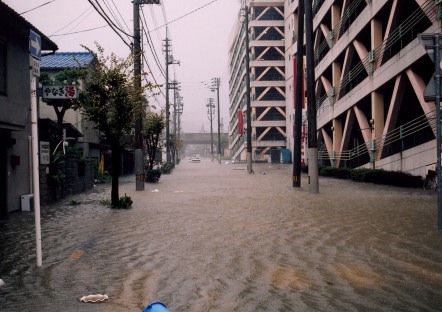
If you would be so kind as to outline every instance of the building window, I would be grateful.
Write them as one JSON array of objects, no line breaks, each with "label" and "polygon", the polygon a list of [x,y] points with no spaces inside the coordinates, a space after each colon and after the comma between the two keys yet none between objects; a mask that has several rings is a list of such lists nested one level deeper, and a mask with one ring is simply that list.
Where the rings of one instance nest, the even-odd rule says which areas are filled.
[{"label": "building window", "polygon": [[6,83],[7,77],[6,73],[7,55],[7,47],[5,42],[4,41],[0,41],[0,94],[6,95]]}]

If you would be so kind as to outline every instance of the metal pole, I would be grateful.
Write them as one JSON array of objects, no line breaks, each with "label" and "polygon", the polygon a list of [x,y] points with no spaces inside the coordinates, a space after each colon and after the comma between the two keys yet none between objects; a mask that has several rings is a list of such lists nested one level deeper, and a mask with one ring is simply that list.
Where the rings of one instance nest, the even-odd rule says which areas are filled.
[{"label": "metal pole", "polygon": [[245,53],[246,63],[246,98],[247,120],[247,170],[249,174],[253,173],[252,164],[252,140],[251,111],[251,102],[250,91],[251,93],[250,84],[250,71],[249,42],[249,38],[248,7],[249,6],[245,5],[244,12],[245,21],[244,25],[245,25],[246,49]]},{"label": "metal pole", "polygon": [[212,162],[214,160],[213,145],[213,114],[214,114],[213,110],[214,106],[213,101],[214,100],[213,98],[209,98],[208,100],[208,104],[206,105],[208,108],[208,118],[210,122],[211,143],[211,158]]},{"label": "metal pole", "polygon": [[180,146],[179,150],[178,151],[178,159],[180,162],[181,144],[181,129],[180,123],[182,111],[182,107],[181,98],[180,96],[178,99],[178,121],[177,119],[178,125],[178,132],[177,134],[178,138],[178,142]]},{"label": "metal pole", "polygon": [[318,158],[317,139],[316,134],[317,130],[316,117],[316,103],[314,89],[314,82],[315,78],[314,65],[313,36],[313,27],[312,4],[310,0],[304,0],[305,10],[305,22],[306,44],[306,52],[305,50],[306,57],[307,79],[307,99],[308,107],[307,105],[308,123],[308,151],[309,161],[308,165],[309,175],[309,185],[310,183],[309,192],[312,193],[319,193],[318,164]]},{"label": "metal pole", "polygon": [[174,142],[175,140],[174,149],[174,155],[173,159],[175,166],[177,163],[177,154],[178,150],[177,133],[177,109],[176,100],[177,92],[176,94],[177,88],[177,83],[175,79],[175,74],[174,76],[174,89],[173,96],[174,96],[173,100],[174,114],[173,118],[174,130]]},{"label": "metal pole", "polygon": [[32,159],[33,167],[32,165],[33,181],[34,205],[35,227],[36,249],[36,253],[37,267],[42,266],[42,258],[41,235],[40,203],[40,193],[39,174],[38,139],[38,127],[37,123],[38,119],[37,112],[37,99],[36,80],[36,76],[30,70],[31,102],[31,122],[32,144]]},{"label": "metal pole", "polygon": [[220,97],[219,93],[220,83],[220,78],[214,78],[216,79],[217,93],[217,100],[218,118],[218,163],[221,164],[221,139],[220,120]]},{"label": "metal pole", "polygon": [[295,61],[296,61],[296,85],[295,104],[294,127],[294,140],[293,163],[293,168],[292,187],[301,187],[301,160],[302,118],[302,104],[304,97],[303,88],[304,74],[303,76],[304,34],[304,1],[298,1],[298,12],[297,49]]},{"label": "metal pole", "polygon": [[170,118],[170,114],[169,109],[170,111],[169,96],[169,75],[168,71],[169,61],[169,40],[167,37],[167,31],[166,34],[165,46],[166,58],[166,78],[165,76],[166,82],[166,161],[168,165],[171,161],[170,152],[170,137],[169,139],[170,133],[169,126]]},{"label": "metal pole", "polygon": [[436,167],[437,177],[437,181],[438,189],[437,187],[438,196],[437,200],[438,212],[438,230],[442,229],[442,195],[441,172],[441,124],[440,101],[441,94],[440,89],[441,83],[440,78],[441,72],[440,63],[441,59],[440,54],[440,34],[436,33],[434,36],[434,52],[435,74],[435,84],[436,92],[435,96],[436,102],[436,129],[437,133],[436,138],[437,163]]},{"label": "metal pole", "polygon": [[[133,1],[134,33],[134,46],[133,50],[134,60],[134,87],[136,93],[140,93],[141,87],[141,57],[140,28],[139,5],[139,1]],[[135,162],[136,184],[136,190],[144,190],[144,170],[142,145],[142,118],[141,114],[142,110],[142,105],[141,98],[139,98],[140,114],[135,123],[135,142],[136,146],[135,155]]]}]

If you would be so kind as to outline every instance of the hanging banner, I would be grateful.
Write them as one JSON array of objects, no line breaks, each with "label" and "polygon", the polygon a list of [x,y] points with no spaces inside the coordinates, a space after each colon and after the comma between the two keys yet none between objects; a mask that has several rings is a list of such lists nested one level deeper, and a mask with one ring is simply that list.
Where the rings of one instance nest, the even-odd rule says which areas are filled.
[{"label": "hanging banner", "polygon": [[244,134],[244,118],[243,113],[240,109],[238,112],[238,133],[240,136]]}]

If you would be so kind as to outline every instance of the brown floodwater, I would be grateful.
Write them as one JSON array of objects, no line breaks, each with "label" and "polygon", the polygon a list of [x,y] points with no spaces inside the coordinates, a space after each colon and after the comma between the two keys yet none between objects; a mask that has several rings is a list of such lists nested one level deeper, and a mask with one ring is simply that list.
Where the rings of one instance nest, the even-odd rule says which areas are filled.
[{"label": "brown floodwater", "polygon": [[[163,175],[158,184],[146,184],[145,191],[135,191],[134,177],[123,177],[120,181],[120,196],[126,194],[134,200],[133,208],[126,210],[112,210],[100,204],[100,200],[111,198],[109,185],[98,185],[91,192],[70,197],[56,204],[42,208],[42,242],[43,266],[37,269],[35,257],[34,222],[33,213],[16,213],[0,223],[0,277],[7,284],[0,288],[0,311],[140,311],[151,301],[163,301],[171,312],[190,311],[442,311],[442,231],[437,229],[436,192],[360,183],[320,177],[320,194],[309,194],[306,176],[302,176],[302,188],[291,187],[292,165],[266,164],[253,164],[254,174],[247,174],[246,164],[220,164],[203,159],[201,163],[193,163],[183,160],[170,175]],[[82,303],[79,298],[90,294],[107,294],[110,298],[100,303]],[[82,204],[70,205],[74,199]]]}]

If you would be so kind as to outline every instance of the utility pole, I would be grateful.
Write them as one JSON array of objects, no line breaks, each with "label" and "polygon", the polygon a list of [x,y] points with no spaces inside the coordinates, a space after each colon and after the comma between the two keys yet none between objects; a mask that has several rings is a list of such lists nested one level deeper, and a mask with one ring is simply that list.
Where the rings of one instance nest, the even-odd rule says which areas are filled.
[{"label": "utility pole", "polygon": [[166,163],[169,164],[171,160],[170,153],[170,136],[169,131],[170,131],[169,127],[170,111],[169,113],[170,108],[169,99],[169,75],[168,71],[169,63],[169,40],[167,37],[167,30],[166,32],[165,46],[166,64],[166,78],[165,76],[166,81],[165,86],[166,90]]},{"label": "utility pole", "polygon": [[301,132],[302,126],[302,105],[304,98],[303,86],[304,78],[303,72],[304,40],[304,1],[302,0],[298,2],[297,47],[296,58],[294,58],[296,65],[296,74],[295,79],[296,85],[295,105],[294,128],[293,169],[292,184],[293,187],[301,187],[301,145],[302,136]]},{"label": "utility pole", "polygon": [[136,185],[136,190],[144,190],[144,163],[143,150],[142,127],[142,115],[141,87],[141,56],[140,21],[140,13],[139,15],[140,5],[147,4],[159,4],[159,0],[133,0],[133,16],[134,38],[133,52],[134,62],[134,86],[135,92],[140,94],[139,102],[140,114],[135,123],[135,163]]},{"label": "utility pole", "polygon": [[177,110],[178,118],[178,124],[177,133],[178,131],[177,137],[179,146],[178,155],[178,161],[180,161],[181,143],[181,127],[180,125],[181,115],[183,111],[183,106],[182,99],[184,99],[180,96],[178,96]]},{"label": "utility pole", "polygon": [[213,125],[214,113],[215,113],[214,109],[215,107],[213,98],[209,98],[208,100],[208,104],[206,104],[207,110],[208,118],[210,121],[211,140],[211,155],[212,163],[214,159],[213,146]]},{"label": "utility pole", "polygon": [[[141,55],[140,32],[140,20],[139,11],[140,5],[144,2],[140,0],[135,0],[133,3],[134,43],[133,49],[134,63],[134,88],[136,93],[139,93],[141,89]],[[136,190],[144,190],[143,160],[142,141],[142,118],[140,115],[135,122],[135,163],[136,185]],[[141,99],[140,97],[138,105],[142,105]]]},{"label": "utility pole", "polygon": [[307,103],[308,125],[308,153],[309,159],[308,166],[310,187],[309,188],[310,193],[319,193],[318,162],[318,158],[317,139],[316,134],[317,130],[316,115],[317,115],[316,104],[314,89],[314,82],[315,78],[314,65],[313,36],[313,27],[312,4],[311,0],[304,0],[305,10],[305,22],[306,44],[306,51],[307,85]]},{"label": "utility pole", "polygon": [[166,78],[165,76],[166,82],[166,160],[167,164],[171,164],[170,145],[170,114],[169,91],[169,71],[168,69],[169,65],[174,64],[180,64],[179,61],[174,62],[173,57],[174,56],[169,55],[170,49],[169,51],[170,46],[169,41],[170,41],[167,36],[167,31],[166,29],[165,49],[164,49],[166,57]]},{"label": "utility pole", "polygon": [[213,78],[212,81],[212,85],[211,90],[214,91],[216,90],[217,92],[217,107],[218,115],[217,113],[218,119],[218,148],[217,146],[218,152],[218,163],[221,164],[221,142],[220,115],[220,98],[219,94],[220,82],[220,78]]},{"label": "utility pole", "polygon": [[178,146],[177,135],[177,102],[176,102],[178,94],[177,91],[179,91],[179,85],[177,81],[175,79],[172,83],[172,87],[169,87],[174,90],[174,114],[173,118],[174,132],[174,137],[175,145],[173,161],[176,166],[177,163],[177,150]]},{"label": "utility pole", "polygon": [[246,124],[247,126],[247,170],[249,174],[253,173],[252,164],[252,137],[251,114],[251,102],[250,91],[251,93],[250,86],[250,68],[249,45],[249,32],[248,28],[249,28],[248,6],[245,5],[243,14],[244,20],[245,33],[246,41],[245,53],[246,69],[246,98],[247,120]]}]

